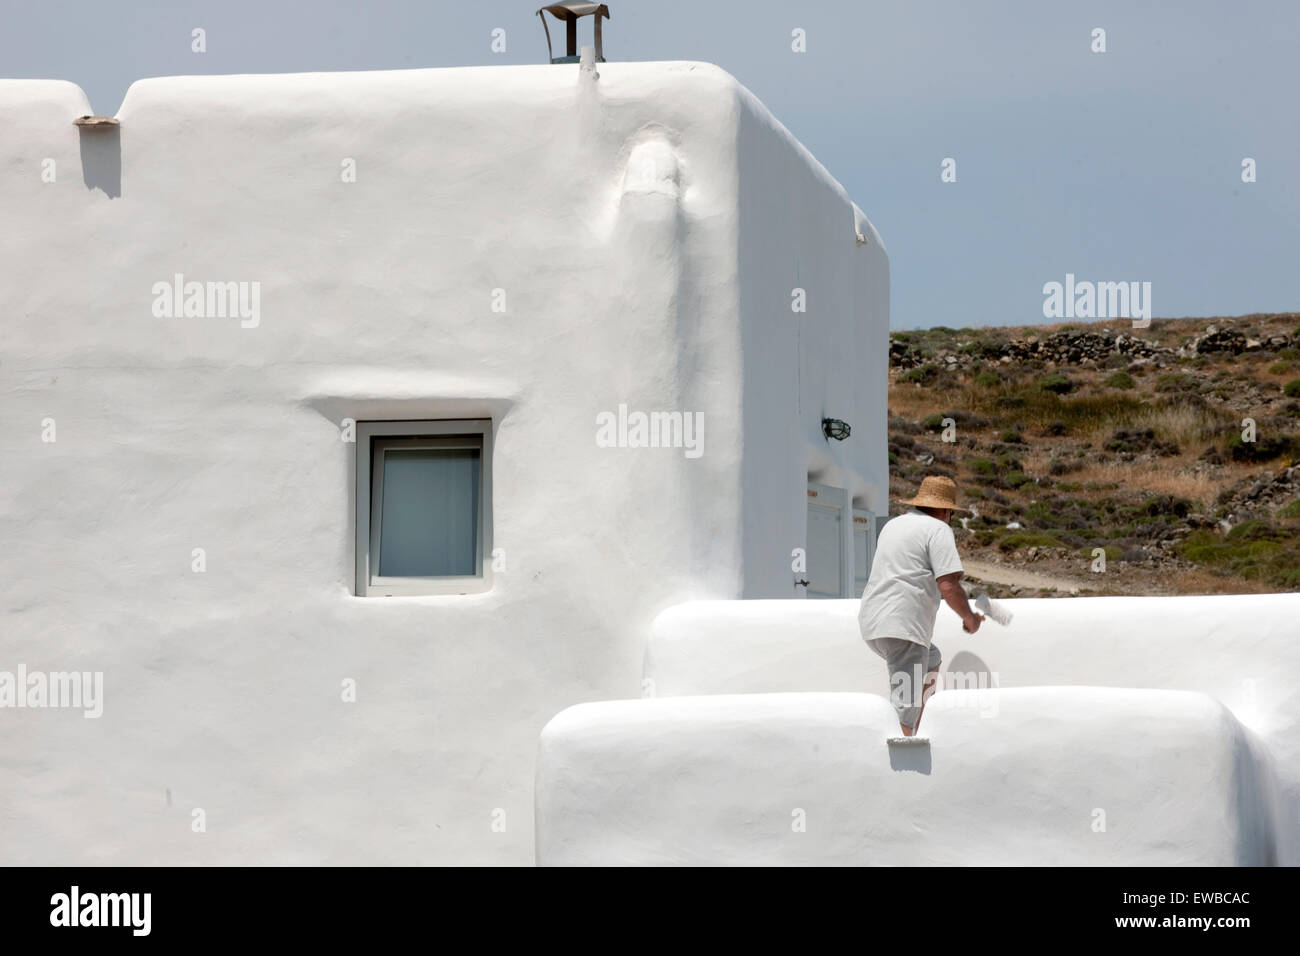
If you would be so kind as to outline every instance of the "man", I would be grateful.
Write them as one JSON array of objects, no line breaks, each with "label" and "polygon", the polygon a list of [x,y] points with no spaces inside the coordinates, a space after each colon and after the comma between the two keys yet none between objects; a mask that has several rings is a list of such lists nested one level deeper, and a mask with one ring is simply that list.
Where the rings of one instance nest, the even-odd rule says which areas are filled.
[{"label": "man", "polygon": [[960,582],[963,572],[949,520],[955,512],[970,513],[956,505],[957,487],[949,477],[926,476],[915,498],[901,502],[913,509],[888,521],[880,534],[870,574],[860,605],[859,622],[863,639],[889,666],[891,696],[904,736],[915,735],[926,700],[932,695],[941,659],[939,648],[932,644],[933,628],[942,599],[962,618],[964,631],[975,633],[984,617],[972,611]]}]

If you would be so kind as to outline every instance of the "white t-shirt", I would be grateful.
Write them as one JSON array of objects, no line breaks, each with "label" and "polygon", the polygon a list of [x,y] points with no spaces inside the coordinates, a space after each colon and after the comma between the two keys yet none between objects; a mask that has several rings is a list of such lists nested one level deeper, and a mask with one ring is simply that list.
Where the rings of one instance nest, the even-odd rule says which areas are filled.
[{"label": "white t-shirt", "polygon": [[929,647],[937,614],[942,599],[935,578],[962,570],[953,532],[947,523],[913,509],[888,521],[880,533],[869,578],[860,604],[859,623],[864,640],[888,637],[905,639]]}]

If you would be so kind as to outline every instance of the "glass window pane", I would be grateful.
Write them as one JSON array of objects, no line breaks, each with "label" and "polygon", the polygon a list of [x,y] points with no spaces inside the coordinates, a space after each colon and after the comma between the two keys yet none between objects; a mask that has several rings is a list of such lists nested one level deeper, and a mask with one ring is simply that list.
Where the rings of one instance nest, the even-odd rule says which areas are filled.
[{"label": "glass window pane", "polygon": [[393,449],[384,451],[381,511],[379,575],[388,577],[471,576],[480,572],[476,561],[479,503],[480,449]]}]

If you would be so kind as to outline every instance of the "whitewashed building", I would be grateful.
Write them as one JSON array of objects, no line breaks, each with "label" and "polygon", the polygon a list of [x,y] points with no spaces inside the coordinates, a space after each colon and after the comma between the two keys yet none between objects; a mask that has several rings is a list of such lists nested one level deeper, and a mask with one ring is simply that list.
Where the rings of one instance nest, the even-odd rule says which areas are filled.
[{"label": "whitewashed building", "polygon": [[[735,78],[706,63],[667,62],[140,80],[111,122],[73,123],[92,109],[76,85],[52,81],[0,81],[0,295],[6,328],[0,350],[0,750],[4,864],[531,863],[534,852],[533,786],[538,734],[552,716],[576,703],[641,696],[642,658],[653,619],[667,607],[693,599],[851,597],[864,579],[875,518],[887,512],[886,407],[888,260],[878,234],[833,178]],[[57,674],[102,674],[98,716],[50,693]],[[852,426],[846,440],[827,438],[828,419]]]}]

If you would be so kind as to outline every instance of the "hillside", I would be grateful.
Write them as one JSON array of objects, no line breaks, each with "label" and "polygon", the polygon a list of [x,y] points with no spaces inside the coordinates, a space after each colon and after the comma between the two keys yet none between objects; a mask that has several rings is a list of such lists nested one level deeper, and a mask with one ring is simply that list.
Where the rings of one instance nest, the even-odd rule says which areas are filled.
[{"label": "hillside", "polygon": [[892,498],[910,497],[929,473],[953,477],[976,516],[953,522],[969,576],[987,583],[991,594],[1163,594],[1300,590],[1300,313],[1151,321],[1150,328],[1134,329],[1129,319],[1045,326],[894,332],[890,350],[889,448]]}]

